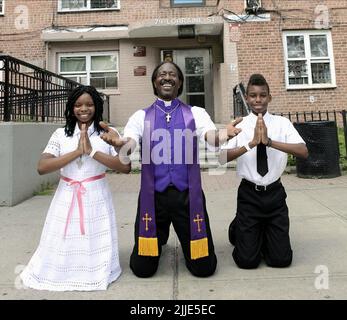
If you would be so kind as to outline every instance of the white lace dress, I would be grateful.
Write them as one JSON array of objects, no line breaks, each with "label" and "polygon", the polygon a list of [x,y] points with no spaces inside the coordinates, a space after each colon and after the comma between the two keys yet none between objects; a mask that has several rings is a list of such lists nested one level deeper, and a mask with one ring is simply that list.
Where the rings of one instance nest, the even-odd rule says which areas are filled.
[{"label": "white lace dress", "polygon": [[[73,197],[74,187],[61,179],[49,208],[38,248],[27,266],[21,274],[22,279],[25,286],[41,290],[64,291],[79,290],[83,291],[106,290],[108,285],[117,279],[121,273],[119,261],[117,229],[115,214],[110,191],[106,178],[84,183],[85,192],[82,196],[84,215],[84,224],[85,234],[81,235],[80,214],[77,199],[74,205],[71,218],[64,237],[64,232],[68,214]],[[105,173],[106,167],[89,156],[82,156],[82,165],[76,160],[70,163],[61,169],[61,175],[68,178],[79,181]],[[58,157],[76,149],[80,136],[80,131],[77,125],[73,137],[66,137],[63,128],[57,129],[51,137],[44,151]],[[105,143],[98,135],[92,123],[88,130],[92,147],[97,150],[112,155],[116,155],[114,148]]]}]

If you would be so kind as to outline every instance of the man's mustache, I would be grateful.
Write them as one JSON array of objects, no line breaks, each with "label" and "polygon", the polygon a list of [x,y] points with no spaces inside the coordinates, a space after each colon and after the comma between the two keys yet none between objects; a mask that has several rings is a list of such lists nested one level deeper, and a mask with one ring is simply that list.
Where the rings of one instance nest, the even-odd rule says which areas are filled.
[{"label": "man's mustache", "polygon": [[164,79],[160,81],[160,85],[168,84],[172,84],[170,85],[175,86],[175,81],[171,80],[164,80]]}]

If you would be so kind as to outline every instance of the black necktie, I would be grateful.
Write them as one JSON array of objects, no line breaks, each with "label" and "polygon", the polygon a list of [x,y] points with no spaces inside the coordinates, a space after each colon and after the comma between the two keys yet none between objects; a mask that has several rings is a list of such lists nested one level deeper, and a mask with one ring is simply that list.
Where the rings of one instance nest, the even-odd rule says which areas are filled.
[{"label": "black necktie", "polygon": [[265,176],[266,175],[268,171],[268,167],[266,150],[266,146],[262,143],[261,143],[257,145],[257,171],[261,176]]}]

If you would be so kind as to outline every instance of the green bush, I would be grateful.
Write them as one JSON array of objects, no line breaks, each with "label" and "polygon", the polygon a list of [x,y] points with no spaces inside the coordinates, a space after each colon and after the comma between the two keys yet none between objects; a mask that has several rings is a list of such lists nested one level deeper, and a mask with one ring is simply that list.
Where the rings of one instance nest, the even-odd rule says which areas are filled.
[{"label": "green bush", "polygon": [[290,155],[288,155],[287,166],[296,166],[296,158],[294,156]]},{"label": "green bush", "polygon": [[41,184],[39,190],[35,191],[33,194],[34,196],[43,195],[53,195],[53,194],[55,190],[56,185],[50,183],[50,182],[46,182]]},{"label": "green bush", "polygon": [[346,150],[345,141],[344,132],[343,128],[339,128],[338,131],[339,148],[340,152],[340,163],[342,170],[347,170],[347,161]]}]

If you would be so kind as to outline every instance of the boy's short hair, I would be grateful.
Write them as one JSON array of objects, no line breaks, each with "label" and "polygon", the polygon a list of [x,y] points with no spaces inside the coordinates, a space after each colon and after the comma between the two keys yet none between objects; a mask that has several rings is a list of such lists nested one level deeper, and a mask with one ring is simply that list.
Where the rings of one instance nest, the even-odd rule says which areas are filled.
[{"label": "boy's short hair", "polygon": [[266,86],[268,91],[268,94],[270,94],[270,89],[268,84],[264,76],[260,74],[252,74],[250,78],[247,85],[246,94],[248,94],[248,92],[249,86],[253,85],[260,86]]}]

